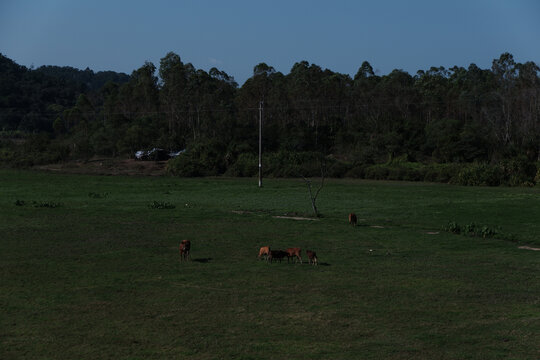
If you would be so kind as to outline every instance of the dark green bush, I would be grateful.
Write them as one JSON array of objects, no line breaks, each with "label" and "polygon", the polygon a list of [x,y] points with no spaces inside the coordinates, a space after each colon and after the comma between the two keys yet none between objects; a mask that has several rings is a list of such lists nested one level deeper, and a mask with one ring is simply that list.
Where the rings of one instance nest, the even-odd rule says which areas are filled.
[{"label": "dark green bush", "polygon": [[489,186],[498,186],[500,185],[515,186],[533,185],[535,181],[535,176],[537,169],[535,164],[528,161],[524,158],[510,159],[504,160],[497,164],[477,163],[467,164],[463,164],[457,175],[452,178],[451,182],[455,184],[462,185],[478,186],[482,185]]},{"label": "dark green bush", "polygon": [[497,186],[501,184],[502,177],[502,173],[498,167],[483,163],[474,163],[472,164],[464,165],[457,175],[451,179],[451,183],[459,185],[474,186]]},{"label": "dark green bush", "polygon": [[[540,171],[534,163],[528,162],[526,158],[509,159],[498,164],[476,163],[425,164],[417,162],[409,162],[407,156],[397,157],[385,164],[368,165],[359,162],[353,163],[344,162],[331,157],[323,158],[321,154],[316,152],[298,152],[282,150],[277,152],[264,154],[262,163],[263,175],[267,177],[317,177],[321,175],[321,162],[325,165],[326,176],[335,178],[346,177],[380,180],[419,181],[442,182],[470,186],[497,186],[501,185],[516,186],[532,185],[540,180]],[[219,152],[220,147],[211,143],[207,148],[199,145],[192,150],[183,154],[177,158],[169,161],[167,170],[173,175],[190,177],[220,175],[224,173],[229,176],[247,177],[256,176],[258,172],[258,155],[248,152],[235,155],[234,151],[230,151],[225,155]]]},{"label": "dark green bush", "polygon": [[357,166],[353,166],[350,170],[346,172],[345,177],[356,178],[365,178],[365,166],[361,165],[355,165]]},{"label": "dark green bush", "polygon": [[279,177],[313,177],[321,175],[321,154],[314,152],[295,152],[282,150],[278,152],[267,154],[263,157],[263,172],[266,176]]},{"label": "dark green bush", "polygon": [[450,232],[456,234],[460,234],[461,230],[461,227],[455,222],[449,222],[443,229],[448,232]]},{"label": "dark green bush", "polygon": [[218,141],[210,139],[190,144],[188,150],[175,158],[168,161],[167,166],[167,172],[175,176],[188,177],[211,176],[220,175],[224,173],[227,167],[226,152],[226,147]]},{"label": "dark green bush", "polygon": [[49,201],[32,201],[32,205],[33,207],[44,208],[55,208],[63,206],[63,203],[59,202]]},{"label": "dark green bush", "polygon": [[16,158],[16,154],[14,150],[12,148],[4,147],[0,147],[0,165],[12,165]]},{"label": "dark green bush", "polygon": [[[31,206],[38,208],[55,208],[63,206],[63,203],[59,202],[49,201],[35,201],[35,200],[31,202]],[[26,201],[22,200],[16,200],[14,204],[16,205],[14,206],[24,206],[26,205]]]},{"label": "dark green bush", "polygon": [[519,158],[508,159],[501,161],[499,165],[500,170],[502,173],[502,179],[501,183],[506,185],[513,186],[518,186],[529,185],[534,184],[537,167],[534,163],[529,161],[526,157],[517,157]]},{"label": "dark green bush", "polygon": [[425,177],[426,166],[420,163],[415,163],[403,161],[396,161],[391,163],[368,166],[364,171],[364,178],[378,180],[393,180],[416,181],[423,181]]},{"label": "dark green bush", "polygon": [[108,196],[108,192],[102,193],[89,192],[88,195],[91,199],[92,198],[98,199],[105,198]]},{"label": "dark green bush", "polygon": [[389,171],[387,166],[383,165],[372,165],[374,166],[370,166],[365,169],[365,179],[382,180],[388,180],[389,175]]},{"label": "dark green bush", "polygon": [[175,207],[175,205],[167,202],[155,201],[152,202],[152,203],[148,205],[149,208],[154,209],[174,209]]},{"label": "dark green bush", "polygon": [[426,166],[424,174],[424,181],[431,182],[436,182],[447,183],[451,181],[459,172],[461,166],[458,164],[430,164]]},{"label": "dark green bush", "polygon": [[185,153],[175,158],[168,161],[167,164],[167,172],[173,175],[183,177],[196,177],[205,176],[207,172],[205,167],[200,160],[189,154]]},{"label": "dark green bush", "polygon": [[442,228],[444,229],[442,230],[456,234],[461,234],[467,236],[479,237],[486,238],[491,238],[497,236],[506,240],[514,241],[512,236],[504,235],[500,229],[495,229],[486,225],[480,226],[472,222],[468,224],[462,226],[453,221],[452,221]]},{"label": "dark green bush", "polygon": [[336,160],[328,166],[327,167],[327,176],[333,178],[342,178],[346,176],[352,169],[352,165],[338,160]]},{"label": "dark green bush", "polygon": [[250,177],[258,175],[258,156],[250,153],[244,153],[239,155],[235,163],[230,166],[227,170],[225,174],[228,176],[239,177]]},{"label": "dark green bush", "polygon": [[19,145],[9,141],[0,142],[0,164],[11,167],[24,168],[36,165],[56,163],[63,161],[68,160],[70,155],[70,150],[68,146],[58,141],[52,141],[48,135],[37,134],[39,135],[30,135]]}]

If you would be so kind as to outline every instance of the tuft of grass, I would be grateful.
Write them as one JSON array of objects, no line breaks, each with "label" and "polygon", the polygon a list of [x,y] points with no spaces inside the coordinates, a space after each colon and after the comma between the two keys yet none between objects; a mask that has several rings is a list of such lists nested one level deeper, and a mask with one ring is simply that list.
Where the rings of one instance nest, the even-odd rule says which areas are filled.
[{"label": "tuft of grass", "polygon": [[59,202],[51,201],[32,201],[32,206],[38,208],[57,208],[63,206],[63,203]]},{"label": "tuft of grass", "polygon": [[[33,200],[32,202],[31,200],[31,205],[36,208],[57,208],[63,206],[64,204],[60,202],[50,201],[37,201]],[[15,206],[24,206],[27,204],[26,201],[17,199],[14,203]]]},{"label": "tuft of grass", "polygon": [[173,204],[168,202],[158,201],[153,201],[152,203],[148,205],[149,208],[154,209],[174,209],[176,206]]},{"label": "tuft of grass", "polygon": [[106,192],[102,193],[90,192],[88,193],[88,197],[96,199],[100,199],[107,198],[109,194]]}]

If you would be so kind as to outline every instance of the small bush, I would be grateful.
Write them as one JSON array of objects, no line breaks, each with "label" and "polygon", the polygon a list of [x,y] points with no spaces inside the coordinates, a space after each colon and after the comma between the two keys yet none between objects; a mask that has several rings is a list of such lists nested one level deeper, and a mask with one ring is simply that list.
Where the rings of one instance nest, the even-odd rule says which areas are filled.
[{"label": "small bush", "polygon": [[538,163],[537,166],[537,171],[534,179],[534,183],[537,185],[540,185],[540,163]]},{"label": "small bush", "polygon": [[513,186],[529,186],[534,183],[537,170],[536,165],[524,157],[518,157],[516,158],[503,160],[499,165],[500,170],[502,174],[502,183],[506,185]]},{"label": "small bush", "polygon": [[210,139],[203,139],[198,142],[189,144],[188,150],[175,158],[167,161],[167,172],[172,175],[183,177],[214,176],[224,174],[227,167],[226,150],[226,146],[222,143],[216,140]]},{"label": "small bush", "polygon": [[352,168],[351,164],[336,160],[336,161],[331,164],[331,165],[327,167],[327,176],[333,178],[342,178],[346,176]]},{"label": "small bush", "polygon": [[108,193],[101,193],[89,192],[88,195],[88,197],[97,199],[106,198],[108,195]]},{"label": "small bush", "polygon": [[321,175],[321,160],[322,156],[320,153],[312,152],[295,152],[283,150],[275,153],[266,154],[263,158],[263,172],[265,176],[278,177],[315,177]]},{"label": "small bush", "polygon": [[365,178],[365,166],[361,165],[357,165],[353,167],[348,171],[346,172],[345,177],[356,178]]},{"label": "small bush", "polygon": [[443,230],[455,234],[461,234],[467,236],[479,237],[486,238],[491,238],[497,236],[507,240],[511,237],[503,234],[500,229],[495,229],[486,225],[480,226],[472,222],[468,224],[462,226],[451,220],[447,225],[443,227]]},{"label": "small bush", "polygon": [[424,181],[433,182],[447,183],[451,181],[459,172],[460,168],[460,164],[455,164],[452,163],[448,164],[432,164],[426,165],[424,173]]},{"label": "small bush", "polygon": [[493,237],[499,233],[495,230],[486,226],[482,226],[480,230],[480,234],[483,238],[490,237],[488,238]]},{"label": "small bush", "polygon": [[501,184],[501,174],[498,168],[485,163],[475,163],[464,166],[455,177],[453,177],[451,181],[453,184],[469,186],[497,186]]},{"label": "small bush", "polygon": [[14,204],[16,205],[14,206],[25,206],[25,204],[26,204],[24,200],[16,200]]},{"label": "small bush", "polygon": [[460,234],[461,230],[460,226],[455,222],[449,222],[443,229],[448,232],[450,232],[456,234]]},{"label": "small bush", "polygon": [[367,179],[380,180],[389,180],[389,172],[388,168],[384,165],[372,165],[374,166],[370,166],[365,169],[365,178]]},{"label": "small bush", "polygon": [[153,201],[152,203],[148,205],[149,208],[154,209],[174,209],[175,207],[175,205],[167,202]]},{"label": "small bush", "polygon": [[167,162],[167,172],[172,175],[183,177],[199,177],[205,175],[205,169],[202,163],[195,158],[187,154],[181,154],[181,155]]},{"label": "small bush", "polygon": [[38,208],[55,208],[63,206],[63,203],[51,201],[32,201],[32,206]]},{"label": "small bush", "polygon": [[516,158],[504,160],[497,164],[477,163],[467,164],[463,164],[457,175],[451,179],[451,183],[459,185],[474,186],[497,186],[501,185],[514,186],[532,186],[535,181],[536,165],[523,158]]},{"label": "small bush", "polygon": [[227,170],[225,174],[228,176],[239,177],[252,177],[258,175],[258,156],[254,154],[248,153],[244,153],[239,155],[235,163],[230,166]]}]

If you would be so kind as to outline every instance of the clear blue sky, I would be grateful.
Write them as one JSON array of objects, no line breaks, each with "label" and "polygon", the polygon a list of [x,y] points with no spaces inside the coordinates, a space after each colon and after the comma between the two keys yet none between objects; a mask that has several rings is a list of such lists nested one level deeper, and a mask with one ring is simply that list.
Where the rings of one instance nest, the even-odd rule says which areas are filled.
[{"label": "clear blue sky", "polygon": [[492,60],[504,52],[511,52],[517,62],[533,61],[540,65],[540,0],[425,0],[331,1],[307,0],[269,1],[247,0],[140,1],[100,0],[0,0],[0,52],[20,64],[27,66],[55,65],[130,73],[149,60],[159,67],[159,61],[169,50],[179,54],[184,63],[190,62],[197,68],[208,70],[214,66],[234,77],[240,85],[252,75],[253,67],[262,61],[287,75],[295,62],[304,60],[334,71],[354,75],[363,61],[368,60],[381,76],[399,67],[413,75],[420,69],[427,69],[432,66],[465,66],[475,62],[480,68],[490,68]]}]

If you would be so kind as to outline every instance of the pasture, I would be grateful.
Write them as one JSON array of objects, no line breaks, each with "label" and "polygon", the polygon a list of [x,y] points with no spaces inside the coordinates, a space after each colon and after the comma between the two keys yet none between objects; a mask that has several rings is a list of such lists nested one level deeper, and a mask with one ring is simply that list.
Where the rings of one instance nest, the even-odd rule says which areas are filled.
[{"label": "pasture", "polygon": [[[306,217],[312,206],[303,180],[266,180],[260,190],[255,179],[85,176],[24,171],[2,170],[0,174],[0,359],[536,359],[540,358],[540,251],[518,249],[522,245],[540,248],[540,188],[476,188],[435,184],[330,180],[320,194],[317,205],[323,217],[318,220],[292,220],[286,216]],[[504,239],[457,235],[441,230],[450,220],[460,224],[474,223],[502,230]],[[259,247],[267,245],[273,249],[302,248],[303,264],[258,261]],[[180,262],[178,247],[182,238],[191,240],[191,261]],[[305,249],[317,251],[319,266],[308,265]],[[355,211],[359,225],[350,226],[347,217]]]}]

